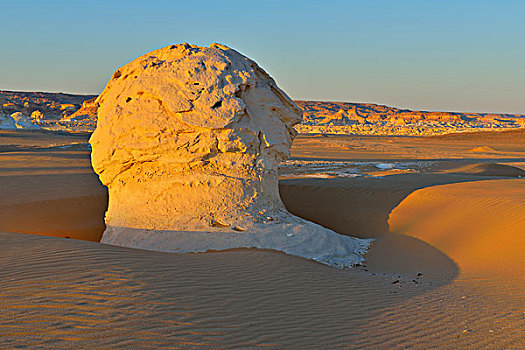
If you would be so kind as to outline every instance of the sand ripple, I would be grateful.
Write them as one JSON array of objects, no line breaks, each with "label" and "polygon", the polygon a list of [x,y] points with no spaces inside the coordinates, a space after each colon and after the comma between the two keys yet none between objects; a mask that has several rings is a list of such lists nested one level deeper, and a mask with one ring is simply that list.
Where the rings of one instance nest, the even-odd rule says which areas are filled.
[{"label": "sand ripple", "polygon": [[[481,343],[488,348],[518,348],[519,338],[516,327],[524,322],[514,311],[473,294],[472,289],[454,285],[433,287],[421,276],[421,286],[417,287],[403,282],[416,277],[402,275],[402,284],[392,284],[392,275],[372,275],[363,271],[340,271],[309,261],[272,252],[242,250],[207,254],[172,254],[144,251],[101,245],[96,243],[30,235],[1,233],[0,243],[4,249],[0,261],[0,344],[4,347],[63,349],[78,348],[221,348],[242,349],[259,347],[304,349],[345,348],[424,348],[428,346],[461,344],[463,348],[478,349]],[[467,295],[471,299],[463,300],[461,294]]]}]

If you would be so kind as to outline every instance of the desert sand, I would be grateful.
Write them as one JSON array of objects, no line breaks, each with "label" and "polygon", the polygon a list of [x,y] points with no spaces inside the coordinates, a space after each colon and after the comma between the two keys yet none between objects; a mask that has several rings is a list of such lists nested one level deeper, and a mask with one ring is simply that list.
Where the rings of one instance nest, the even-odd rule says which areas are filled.
[{"label": "desert sand", "polygon": [[0,131],[0,338],[1,348],[183,348],[404,349],[523,349],[525,330],[524,232],[525,218],[525,140],[523,132],[466,134],[425,138],[299,135],[293,144],[291,164],[281,168],[280,193],[288,211],[343,234],[374,239],[363,265],[341,271],[312,261],[271,251],[246,249],[196,254],[170,254],[98,244],[104,228],[104,215],[107,205],[107,192],[91,169],[88,135],[71,135],[34,130]]}]

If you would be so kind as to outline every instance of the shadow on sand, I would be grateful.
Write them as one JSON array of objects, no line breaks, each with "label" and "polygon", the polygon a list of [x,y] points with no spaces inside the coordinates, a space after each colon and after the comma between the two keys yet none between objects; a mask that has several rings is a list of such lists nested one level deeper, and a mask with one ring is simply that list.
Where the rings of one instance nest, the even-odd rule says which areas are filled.
[{"label": "shadow on sand", "polygon": [[447,184],[485,180],[486,176],[470,176],[451,174],[403,174],[386,176],[380,179],[370,177],[362,178],[312,179],[286,179],[280,181],[281,198],[291,213],[324,226],[342,234],[363,238],[374,238],[375,240],[368,253],[366,265],[367,271],[380,274],[403,274],[407,276],[415,276],[424,272],[426,276],[431,276],[437,285],[449,284],[459,273],[458,265],[442,252],[431,245],[416,238],[389,232],[388,222],[390,213],[411,193],[422,188]]}]

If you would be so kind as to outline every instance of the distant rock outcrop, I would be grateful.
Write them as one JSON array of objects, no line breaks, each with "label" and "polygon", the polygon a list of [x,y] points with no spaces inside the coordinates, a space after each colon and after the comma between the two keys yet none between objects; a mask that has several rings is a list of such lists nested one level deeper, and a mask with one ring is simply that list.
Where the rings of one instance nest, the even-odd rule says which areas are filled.
[{"label": "distant rock outcrop", "polygon": [[[95,123],[84,125],[75,122],[71,123],[67,121],[61,123],[61,119],[68,116],[80,108],[81,104],[86,100],[97,96],[89,95],[79,95],[59,93],[31,92],[11,91],[0,91],[0,112],[3,110],[5,114],[11,114],[16,112],[20,112],[27,116],[31,116],[32,123],[38,125],[45,129],[71,131],[93,131]],[[92,117],[96,120],[96,110]]]},{"label": "distant rock outcrop", "polygon": [[98,97],[94,97],[85,101],[84,101],[80,109],[76,110],[74,113],[67,115],[60,119],[59,124],[68,128],[73,131],[92,131],[95,129],[97,121],[97,113],[99,105],[98,101]]},{"label": "distant rock outcrop", "polygon": [[45,120],[45,117],[43,113],[38,110],[36,110],[31,113],[31,119],[35,122],[41,122]]},{"label": "distant rock outcrop", "polygon": [[20,112],[16,112],[12,114],[11,113],[11,118],[14,120],[16,128],[21,129],[40,129],[40,126],[36,124],[33,124],[32,119]]},{"label": "distant rock outcrop", "polygon": [[0,112],[0,129],[16,129],[16,125],[15,121],[10,115],[3,113]]},{"label": "distant rock outcrop", "polygon": [[61,119],[64,121],[76,121],[91,122],[96,125],[97,119],[97,113],[99,105],[98,101],[98,97],[94,97],[85,101],[84,101],[80,109],[77,110],[73,113]]},{"label": "distant rock outcrop", "polygon": [[303,133],[338,134],[379,135],[429,136],[459,132],[464,132],[512,129],[525,127],[525,115],[505,114],[413,111],[374,104],[337,102],[307,101],[295,101],[304,110],[303,122],[295,127],[298,132]]},{"label": "distant rock outcrop", "polygon": [[[422,136],[439,135],[462,132],[488,131],[525,128],[525,115],[511,114],[443,112],[414,111],[374,104],[338,102],[308,101],[295,101],[304,112],[304,116],[302,122],[294,127],[299,133],[379,135]],[[43,128],[70,131],[92,132],[95,128],[97,119],[98,99],[92,95],[79,95],[44,93],[0,91],[0,101],[3,105],[3,111],[9,114],[18,111],[30,116],[37,109],[45,116],[37,121]]]},{"label": "distant rock outcrop", "polygon": [[208,48],[182,44],[169,46],[149,53],[118,69],[97,100],[99,104],[97,127],[91,138],[93,167],[109,190],[109,205],[106,217],[107,228],[102,239],[103,243],[170,252],[199,252],[240,247],[253,247],[278,250],[336,266],[349,266],[359,262],[369,242],[341,235],[288,213],[280,199],[278,188],[278,164],[288,157],[291,144],[296,132],[292,127],[301,120],[302,112],[288,96],[278,88],[273,79],[254,62],[228,47],[216,44]]}]

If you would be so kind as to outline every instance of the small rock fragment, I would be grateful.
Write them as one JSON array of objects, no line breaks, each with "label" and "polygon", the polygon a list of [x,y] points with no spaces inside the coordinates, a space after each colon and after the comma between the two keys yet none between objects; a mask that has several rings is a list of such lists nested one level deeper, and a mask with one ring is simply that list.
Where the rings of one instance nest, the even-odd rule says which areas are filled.
[{"label": "small rock fragment", "polygon": [[214,227],[218,227],[223,228],[229,227],[229,225],[228,224],[224,224],[218,221],[212,220],[210,224],[210,226]]}]

